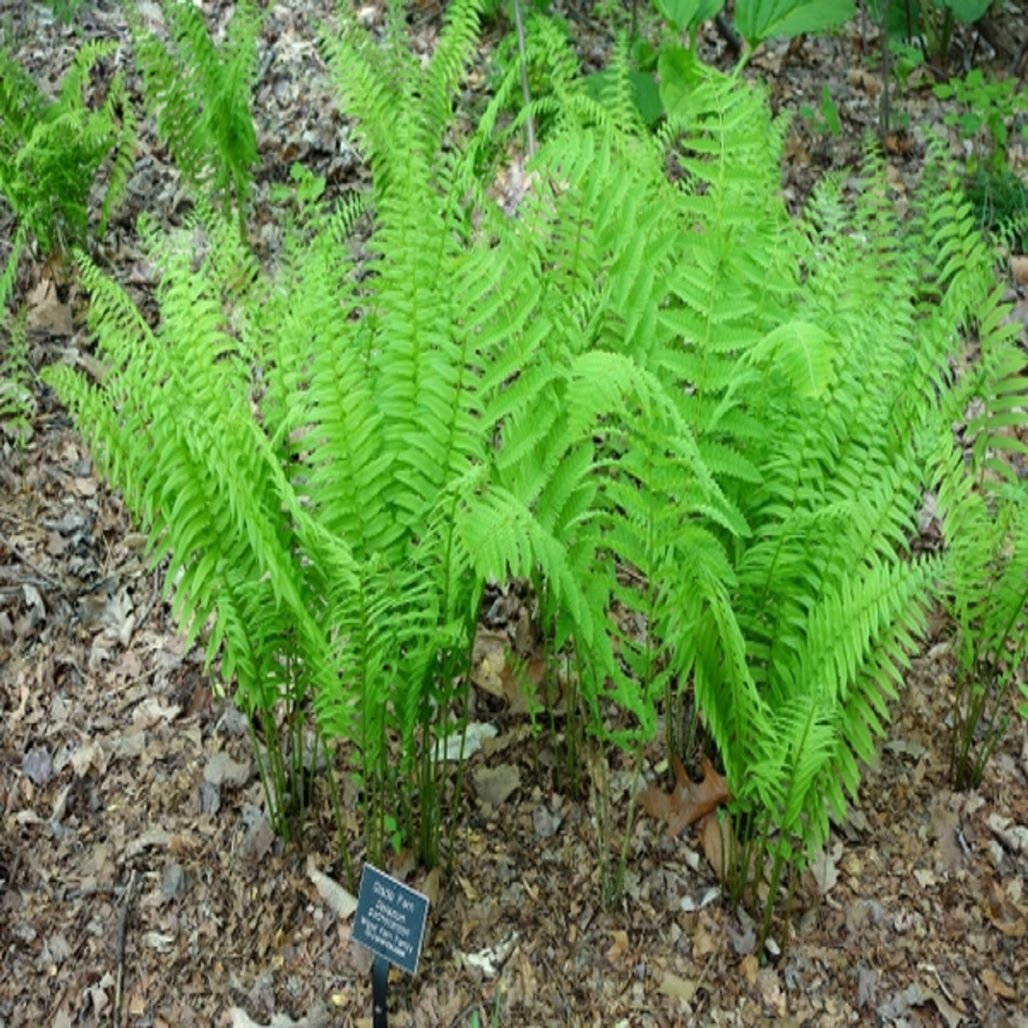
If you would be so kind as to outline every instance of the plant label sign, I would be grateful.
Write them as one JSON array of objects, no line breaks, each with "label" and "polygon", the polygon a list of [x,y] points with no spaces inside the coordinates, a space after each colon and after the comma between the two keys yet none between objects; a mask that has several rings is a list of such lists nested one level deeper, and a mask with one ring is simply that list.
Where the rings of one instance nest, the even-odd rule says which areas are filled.
[{"label": "plant label sign", "polygon": [[415,973],[423,939],[429,902],[427,897],[372,866],[365,863],[362,871],[352,939],[362,944],[378,956],[411,974]]}]

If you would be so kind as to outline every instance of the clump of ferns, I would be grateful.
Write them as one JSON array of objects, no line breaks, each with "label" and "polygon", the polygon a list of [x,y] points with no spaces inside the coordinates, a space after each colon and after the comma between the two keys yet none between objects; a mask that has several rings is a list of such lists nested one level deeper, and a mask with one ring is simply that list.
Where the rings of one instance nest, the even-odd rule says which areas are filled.
[{"label": "clump of ferns", "polygon": [[0,310],[12,286],[23,247],[33,238],[45,259],[65,256],[75,247],[84,247],[88,241],[90,192],[101,169],[107,167],[107,178],[96,232],[103,236],[113,210],[123,194],[134,158],[137,123],[119,71],[111,78],[103,102],[96,108],[87,107],[85,96],[92,69],[118,49],[111,41],[82,44],[61,84],[59,95],[50,100],[11,55],[0,48],[0,195],[16,217],[16,229],[10,253],[0,275]]},{"label": "clump of ferns", "polygon": [[211,38],[203,11],[188,0],[162,0],[168,42],[162,42],[155,33],[145,30],[137,13],[129,15],[147,108],[156,120],[157,134],[166,144],[185,182],[211,203],[220,202],[224,211],[235,210],[241,237],[246,238],[246,210],[251,191],[252,170],[258,158],[257,141],[251,110],[251,94],[258,70],[257,44],[261,23],[261,12],[253,0],[237,2],[220,47]]},{"label": "clump of ferns", "polygon": [[[946,547],[945,604],[956,628],[957,681],[952,715],[951,776],[956,788],[976,787],[981,782],[987,762],[1003,738],[1014,711],[1013,696],[1028,697],[1028,480],[1018,468],[1028,454],[1023,436],[1028,428],[1028,368],[1019,345],[1019,330],[997,288],[982,298],[976,336],[979,357],[961,374],[931,453],[936,463],[938,508]],[[964,423],[962,438],[955,437],[950,424]],[[1028,706],[1021,704],[1021,715],[1028,715]]]}]

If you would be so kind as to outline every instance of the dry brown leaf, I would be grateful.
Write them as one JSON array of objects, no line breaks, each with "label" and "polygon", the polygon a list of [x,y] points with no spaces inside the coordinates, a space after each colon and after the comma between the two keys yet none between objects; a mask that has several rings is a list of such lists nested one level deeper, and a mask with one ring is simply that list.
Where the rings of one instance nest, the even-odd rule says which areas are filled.
[{"label": "dry brown leaf", "polygon": [[1015,281],[1021,285],[1028,285],[1028,256],[1024,255],[1013,255],[1010,260],[1012,273]]},{"label": "dry brown leaf", "polygon": [[74,332],[70,305],[60,299],[57,285],[52,279],[43,278],[29,294],[27,298],[26,328],[30,331],[46,333],[57,336],[70,336]]},{"label": "dry brown leaf", "polygon": [[686,1003],[690,1002],[697,991],[699,983],[693,980],[684,978],[671,972],[664,972],[659,985],[659,990],[668,996]]},{"label": "dry brown leaf", "polygon": [[627,952],[629,944],[628,932],[624,930],[613,930],[611,933],[612,943],[605,954],[608,961],[613,964],[617,964],[621,962]]},{"label": "dry brown leaf", "polygon": [[703,777],[700,782],[692,782],[677,756],[672,759],[677,784],[669,795],[654,785],[641,792],[639,799],[644,809],[652,816],[666,820],[668,836],[675,837],[686,827],[702,818],[729,799],[728,782],[714,768],[706,756],[700,758]]},{"label": "dry brown leaf", "polygon": [[993,995],[999,998],[1011,1000],[1016,1000],[1018,995],[1016,990],[1005,982],[994,972],[990,968],[985,968],[981,973],[981,978],[988,991]]}]

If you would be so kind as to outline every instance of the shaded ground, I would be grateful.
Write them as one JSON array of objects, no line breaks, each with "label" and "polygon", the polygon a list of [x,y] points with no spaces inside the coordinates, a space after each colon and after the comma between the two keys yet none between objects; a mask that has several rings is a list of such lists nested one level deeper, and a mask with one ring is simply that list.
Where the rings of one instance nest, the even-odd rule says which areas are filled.
[{"label": "shaded ground", "polygon": [[[39,383],[33,435],[23,451],[0,439],[0,952],[0,1026],[371,1024],[369,962],[310,875],[307,861],[339,880],[342,872],[329,823],[312,823],[302,847],[281,848],[267,829],[243,720],[208,686],[197,651],[184,651],[118,500],[94,477],[89,456]],[[602,909],[597,826],[604,808],[612,812],[615,841],[625,828],[636,782],[613,758],[606,795],[578,800],[555,794],[534,759],[527,723],[480,688],[474,715],[498,728],[498,739],[471,760],[459,823],[454,873],[440,880],[418,976],[393,978],[393,1024],[469,1025],[474,1014],[510,1025],[811,1024],[1022,1025],[1028,1018],[1028,729],[1018,723],[975,793],[955,794],[947,786],[946,724],[953,680],[947,627],[939,622],[914,666],[878,761],[866,774],[859,803],[799,892],[792,940],[774,934],[780,952],[755,953],[753,922],[718,902],[717,883],[695,838],[668,839],[654,820],[634,819],[623,901]],[[328,3],[272,5],[265,28],[257,112],[263,156],[252,228],[263,254],[277,248],[267,196],[294,160],[306,161],[340,191],[361,174],[311,40]],[[829,82],[846,130],[838,141],[798,123],[790,140],[785,189],[797,201],[823,167],[850,167],[863,131],[873,125],[877,78],[858,57],[856,33],[770,49],[755,68],[771,77],[776,105],[817,102],[822,83]],[[140,209],[175,223],[185,206],[163,155],[150,138],[143,141],[129,200],[103,252],[113,271],[143,300],[152,284],[133,242],[131,225]],[[46,294],[44,278],[31,340],[35,368],[59,358],[89,360],[75,295]],[[0,18],[21,19],[22,57],[55,81],[75,41],[38,7],[0,1]],[[914,92],[907,99],[916,131],[892,143],[889,176],[901,196],[919,158],[918,125],[939,119],[930,97]],[[495,607],[481,649],[517,638],[517,596]],[[125,35],[114,4],[85,5],[85,35]],[[573,13],[583,53],[602,54],[608,40],[583,13]],[[517,786],[494,807],[481,768],[490,768]],[[417,9],[415,36],[430,48],[437,10]],[[41,269],[28,264],[19,286],[27,296],[40,283]],[[400,857],[391,870],[431,889]]]}]

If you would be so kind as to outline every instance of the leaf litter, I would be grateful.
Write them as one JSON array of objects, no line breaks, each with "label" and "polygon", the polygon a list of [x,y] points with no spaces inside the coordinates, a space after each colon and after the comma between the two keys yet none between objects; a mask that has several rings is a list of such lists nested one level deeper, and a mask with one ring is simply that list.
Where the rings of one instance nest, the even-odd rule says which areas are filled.
[{"label": "leaf litter", "polygon": [[[367,958],[349,940],[348,900],[328,818],[316,813],[300,847],[284,848],[271,832],[252,768],[245,723],[210,690],[199,649],[184,650],[121,503],[95,477],[87,452],[38,385],[34,432],[21,452],[0,436],[0,907],[5,973],[0,979],[0,1025],[305,1027],[371,1023]],[[752,953],[753,922],[719,903],[718,854],[731,824],[703,808],[718,780],[678,778],[652,818],[636,819],[628,839],[625,897],[608,912],[599,904],[596,816],[586,800],[554,793],[545,762],[534,759],[524,717],[542,675],[523,589],[497,594],[476,643],[474,721],[487,726],[464,755],[470,766],[451,874],[434,875],[428,936],[418,977],[393,981],[393,1024],[461,1026],[498,1008],[502,1024],[787,1024],[1024,1024],[1028,1000],[1028,729],[1008,737],[976,795],[949,792],[942,733],[954,665],[941,635],[913,663],[888,742],[862,783],[859,804],[797,895],[793,935],[779,952]],[[270,188],[299,159],[325,178],[335,196],[365,174],[312,41],[331,4],[315,0],[307,4],[269,4],[255,109],[264,161],[255,181],[255,242],[265,260],[273,257],[281,237],[270,215]],[[767,46],[752,62],[783,108],[814,101],[827,81],[848,130],[839,140],[819,138],[797,119],[790,131],[784,195],[796,204],[827,167],[850,172],[863,132],[872,127],[881,80],[862,63],[854,33]],[[144,305],[154,284],[131,229],[141,209],[171,218],[180,201],[176,177],[144,134],[125,206],[108,234],[109,262]],[[40,266],[21,273],[33,306],[30,355],[35,368],[64,355],[87,365],[92,359],[74,297],[62,299]],[[19,57],[49,81],[68,63],[79,37],[54,22],[46,6],[0,0],[0,19],[14,19]],[[611,37],[602,19],[566,6],[586,62],[601,62]],[[78,31],[86,38],[127,36],[116,4],[82,4]],[[886,156],[892,183],[903,192],[915,159],[898,138]],[[419,3],[412,11],[412,35],[430,50],[440,10]],[[940,118],[914,89],[912,123]],[[1017,310],[1025,310],[1023,258],[1014,258]],[[656,784],[661,753],[655,746],[645,756],[645,776]],[[229,5],[216,0],[204,7],[223,23]],[[684,828],[697,824],[704,864]],[[381,10],[370,4],[360,17],[380,25]],[[712,35],[700,44],[715,59],[721,45]],[[144,19],[160,17],[156,4],[139,4]],[[0,211],[0,230],[10,238],[10,218]],[[482,47],[494,45],[499,32],[488,28]],[[393,873],[412,874],[398,856]]]}]

